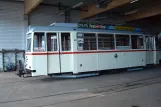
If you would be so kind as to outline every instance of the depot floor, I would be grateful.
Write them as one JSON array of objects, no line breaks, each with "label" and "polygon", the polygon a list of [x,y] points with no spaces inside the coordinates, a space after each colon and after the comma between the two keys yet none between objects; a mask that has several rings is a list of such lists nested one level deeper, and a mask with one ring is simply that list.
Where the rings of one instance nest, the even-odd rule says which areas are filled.
[{"label": "depot floor", "polygon": [[14,72],[10,73],[0,73],[0,107],[161,107],[161,67],[157,67],[153,68],[147,68],[141,71],[137,71],[121,72],[114,74],[106,73],[99,76],[86,78],[72,79],[57,79],[53,77],[44,77],[24,78],[20,78],[16,76]]}]

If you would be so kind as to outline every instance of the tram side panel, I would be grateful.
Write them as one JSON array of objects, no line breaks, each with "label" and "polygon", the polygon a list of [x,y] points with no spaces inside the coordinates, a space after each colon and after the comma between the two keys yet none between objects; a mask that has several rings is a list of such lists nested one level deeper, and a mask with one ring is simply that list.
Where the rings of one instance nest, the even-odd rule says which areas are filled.
[{"label": "tram side panel", "polygon": [[33,55],[33,65],[32,70],[36,70],[36,72],[32,72],[32,76],[45,76],[43,75],[47,76],[48,75],[47,68],[47,55]]},{"label": "tram side panel", "polygon": [[25,69],[29,70],[33,69],[33,57],[34,56],[30,55],[30,53],[26,53],[25,56]]},{"label": "tram side panel", "polygon": [[98,56],[98,70],[102,70],[115,69],[116,67],[116,60],[115,56],[116,52],[102,52],[104,53],[99,53]]},{"label": "tram side panel", "polygon": [[130,67],[145,66],[146,65],[145,52],[146,51],[141,51],[139,52],[117,52],[118,56],[116,60],[116,68],[126,68]]},{"label": "tram side panel", "polygon": [[84,72],[95,71],[99,70],[97,68],[97,54],[95,53],[88,53],[87,52],[83,53],[77,54],[77,72]]},{"label": "tram side panel", "polygon": [[126,68],[133,67],[142,66],[146,66],[146,56],[145,51],[140,51],[138,52],[115,52],[99,53],[98,56],[98,70],[106,70],[115,69]]},{"label": "tram side panel", "polygon": [[156,53],[156,64],[160,64],[161,62],[161,51],[158,50]]},{"label": "tram side panel", "polygon": [[61,68],[61,73],[66,73],[73,72],[73,55],[69,53],[69,54],[64,52],[63,54],[60,54],[60,58],[61,62],[60,60],[61,64],[60,66]]},{"label": "tram side panel", "polygon": [[[77,54],[77,71],[80,72],[87,72],[92,71],[107,70],[114,69],[127,68],[131,67],[146,66],[146,56],[145,51],[141,51],[137,52],[105,52],[94,53],[86,54]],[[117,58],[115,57],[116,53],[118,55]]]},{"label": "tram side panel", "polygon": [[25,58],[26,56],[25,61],[26,59],[25,65],[26,65],[25,69],[30,71],[32,76],[39,76],[43,75],[47,76],[47,57],[44,53],[44,55],[41,53],[26,53]]},{"label": "tram side panel", "polygon": [[54,53],[56,54],[50,53],[52,54],[48,53],[48,54],[47,58],[48,56],[47,61],[47,68],[48,74],[53,74],[56,73],[54,74],[60,73],[60,62],[59,53]]}]

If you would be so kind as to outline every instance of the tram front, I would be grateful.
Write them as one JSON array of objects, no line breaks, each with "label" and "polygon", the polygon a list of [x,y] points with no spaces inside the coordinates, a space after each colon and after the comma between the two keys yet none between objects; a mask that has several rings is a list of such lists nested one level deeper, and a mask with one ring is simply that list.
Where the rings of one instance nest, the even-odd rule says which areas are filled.
[{"label": "tram front", "polygon": [[22,75],[26,74],[30,76],[36,76],[47,75],[47,55],[46,50],[45,46],[46,48],[45,37],[45,33],[43,32],[30,32],[32,33],[27,33],[26,47],[25,60],[25,69],[23,73],[22,74]]}]

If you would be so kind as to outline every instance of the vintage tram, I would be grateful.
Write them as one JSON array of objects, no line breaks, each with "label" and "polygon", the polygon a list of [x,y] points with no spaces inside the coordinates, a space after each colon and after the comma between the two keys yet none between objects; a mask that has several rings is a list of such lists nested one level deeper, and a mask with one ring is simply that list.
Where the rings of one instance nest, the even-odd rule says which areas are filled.
[{"label": "vintage tram", "polygon": [[72,25],[63,25],[65,26],[57,25],[53,26],[36,26],[30,27],[27,33],[26,43],[27,43],[26,47],[25,62],[25,71],[32,76],[40,76],[45,75],[43,76],[62,74],[60,75],[69,73],[74,74],[86,73],[95,71],[110,70],[115,69],[136,67],[140,67],[146,66],[150,64],[159,64],[160,58],[161,60],[159,48],[161,48],[158,44],[161,39],[157,37],[157,43],[156,40],[157,35],[153,35],[142,33],[144,32],[130,31],[109,30],[82,28]]}]

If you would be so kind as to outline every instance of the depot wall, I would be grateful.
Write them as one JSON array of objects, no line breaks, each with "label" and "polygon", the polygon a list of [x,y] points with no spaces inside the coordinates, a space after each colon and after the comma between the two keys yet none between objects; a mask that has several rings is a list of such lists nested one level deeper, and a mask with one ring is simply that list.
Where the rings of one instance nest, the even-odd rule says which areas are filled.
[{"label": "depot wall", "polygon": [[[56,15],[60,13],[61,12],[63,11],[61,10],[59,10],[58,7],[57,7],[50,5],[40,5],[39,7],[30,14],[29,19],[30,22],[28,23],[31,25],[44,25],[46,26],[51,24],[55,22],[64,23],[65,21],[65,16],[64,14],[60,16],[58,16]],[[78,10],[74,10],[70,11],[70,22],[75,23],[77,23],[78,22],[80,17],[79,15],[80,15]]]},{"label": "depot wall", "polygon": [[[57,9],[59,8],[49,5],[41,5],[31,13],[28,17],[24,16],[24,3],[22,2],[16,2],[1,0],[0,3],[0,50],[3,49],[25,49],[25,34],[28,26],[30,25],[47,26],[54,22],[62,22],[62,24],[65,20],[65,19],[64,15],[57,17],[56,15],[61,11]],[[71,22],[75,22],[74,23],[79,21],[79,11],[71,11]]]},{"label": "depot wall", "polygon": [[[0,0],[0,50],[5,49],[16,49],[25,50],[26,38],[25,33],[26,35],[27,30],[29,25],[43,26],[47,26],[54,22],[64,22],[65,20],[65,19],[64,15],[60,16],[56,18],[56,15],[61,11],[57,9],[59,8],[49,5],[41,5],[37,8],[28,16],[24,15],[24,3],[22,2],[17,2],[4,0]],[[79,21],[79,11],[71,11],[71,22],[75,22],[74,23]],[[11,54],[7,56],[6,57],[6,62],[9,61],[13,62],[15,61],[14,57],[15,56]],[[2,69],[2,54],[0,54],[0,69]]]}]

